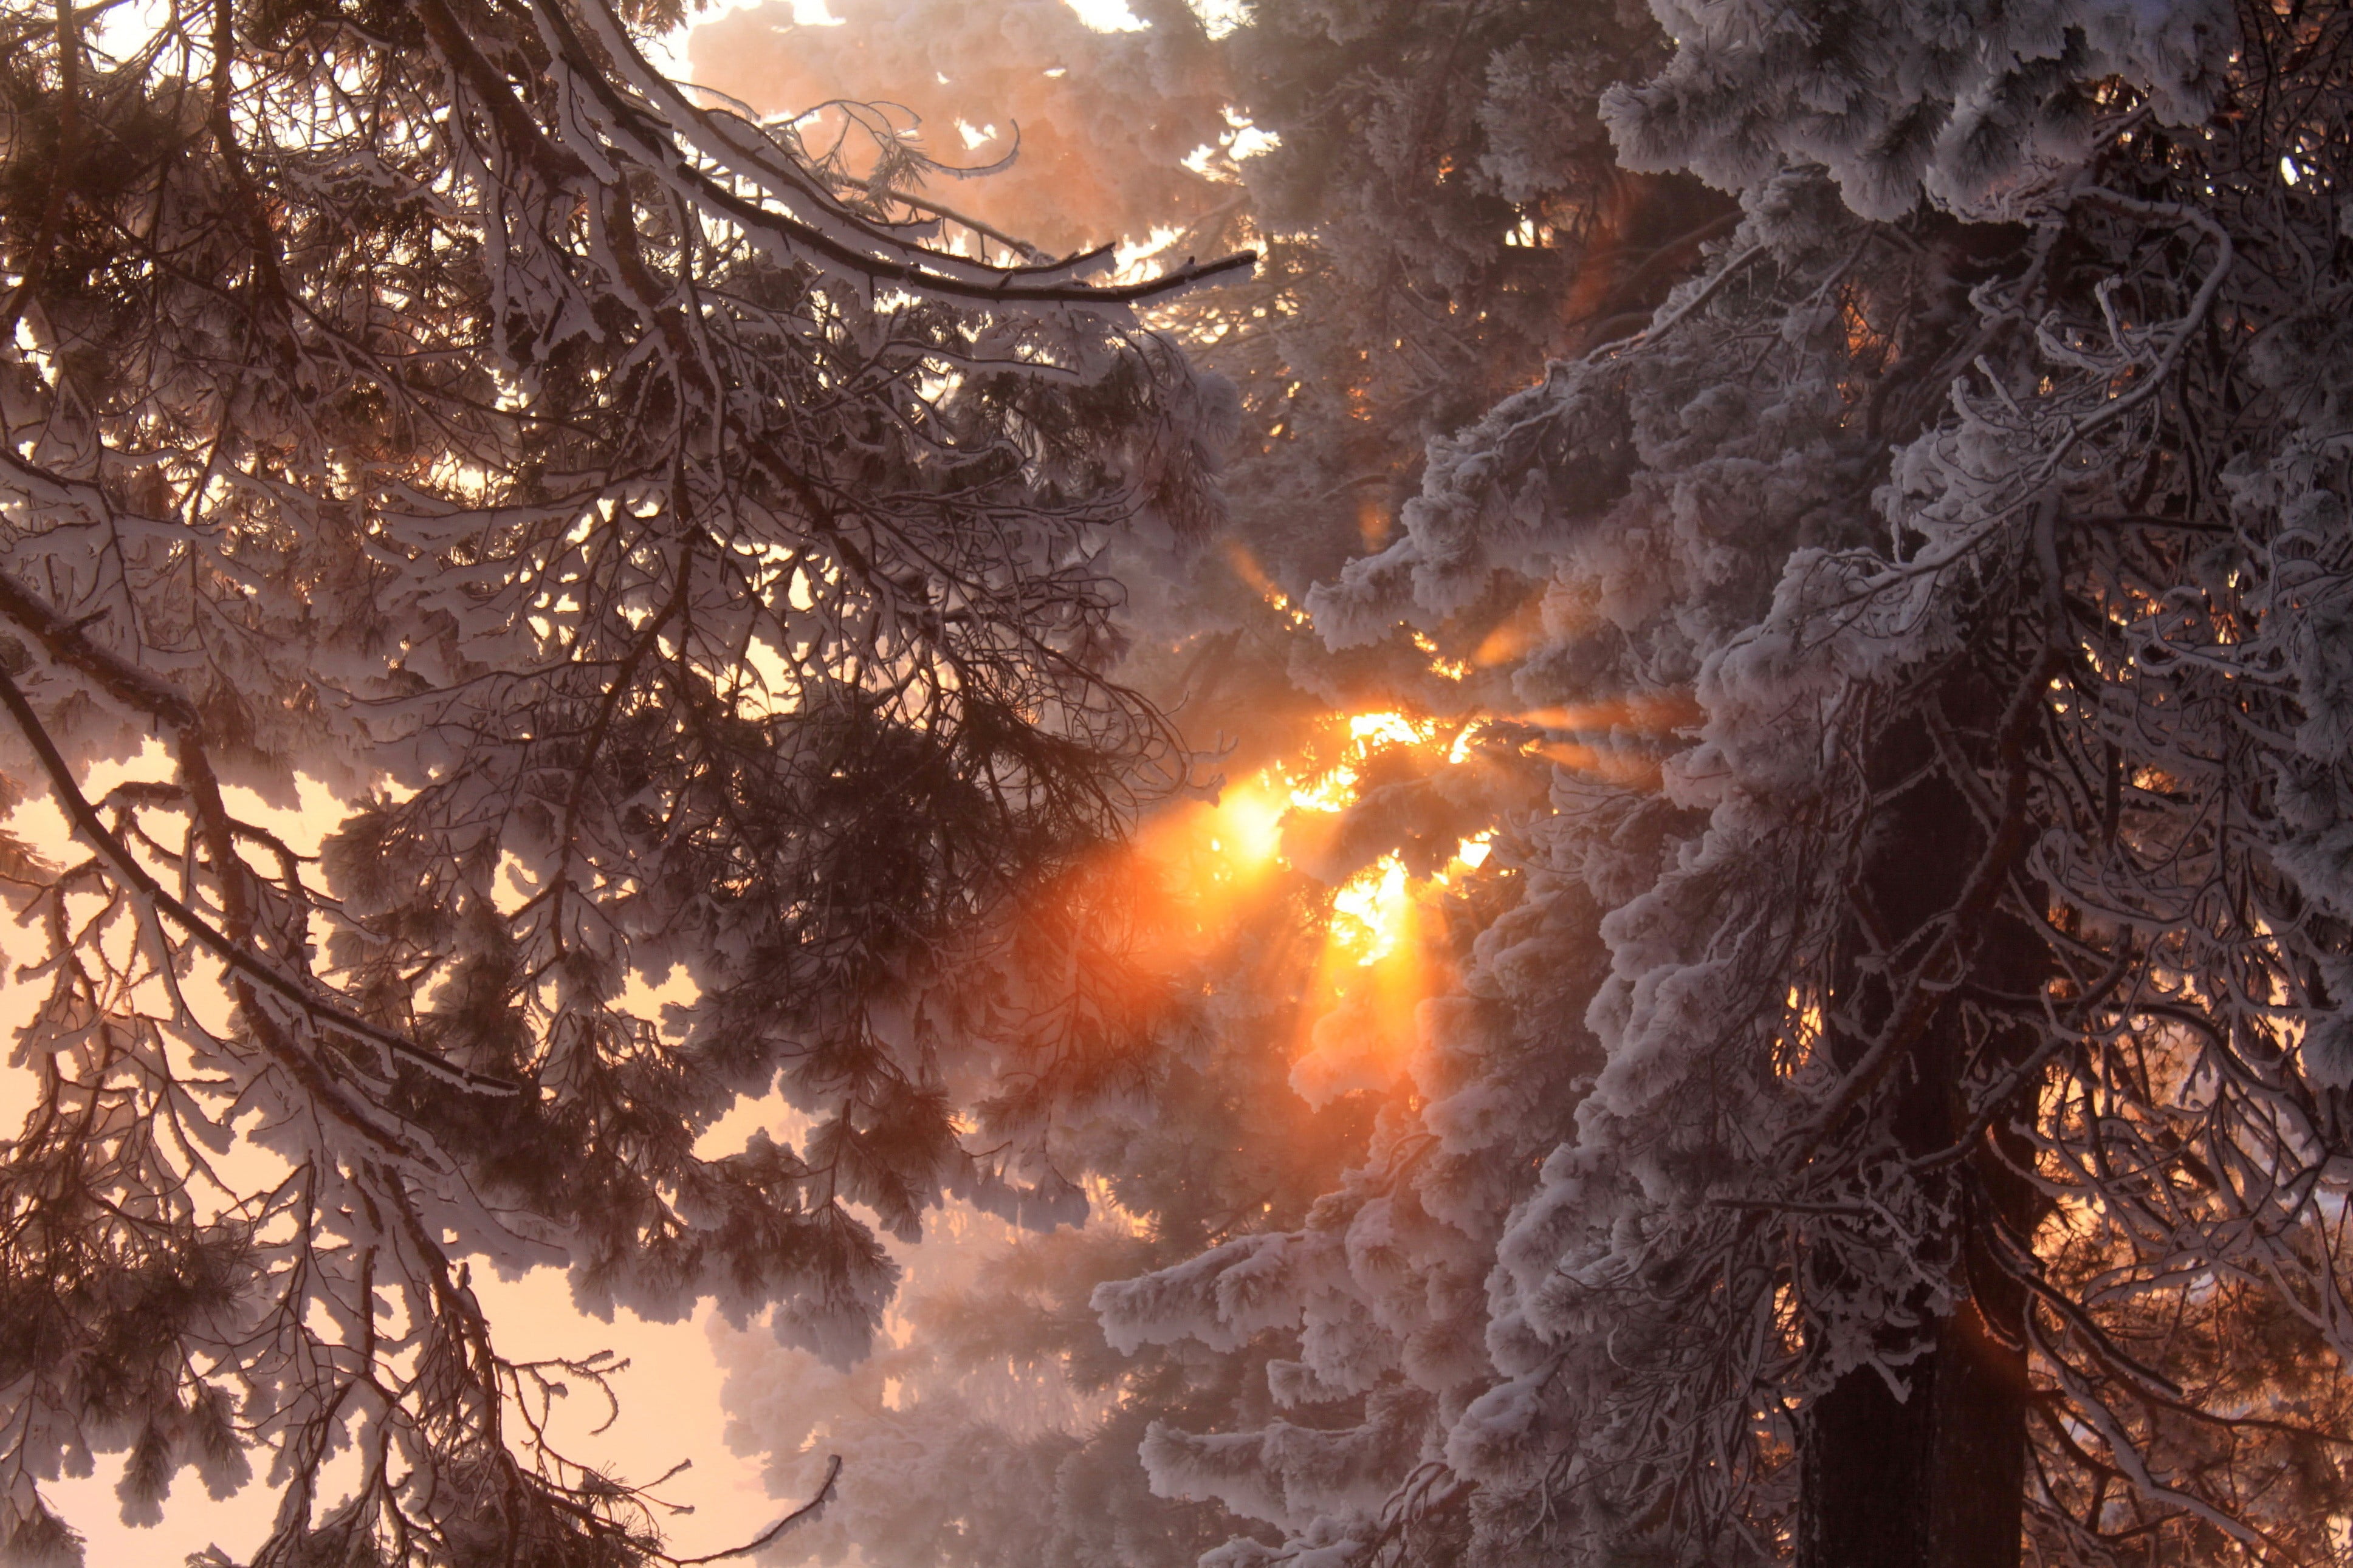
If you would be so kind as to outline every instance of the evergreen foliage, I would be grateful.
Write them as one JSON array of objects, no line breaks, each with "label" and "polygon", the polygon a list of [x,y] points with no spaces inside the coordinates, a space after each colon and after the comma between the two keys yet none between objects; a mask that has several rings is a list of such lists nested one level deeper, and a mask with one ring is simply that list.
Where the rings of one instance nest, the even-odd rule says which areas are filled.
[{"label": "evergreen foliage", "polygon": [[[541,1426],[550,1398],[609,1370],[496,1351],[468,1269],[565,1263],[584,1306],[674,1319],[707,1297],[839,1360],[862,1352],[896,1274],[867,1220],[910,1237],[948,1187],[1042,1224],[1073,1204],[1033,1129],[1091,1071],[1081,1036],[991,1033],[978,939],[1016,888],[1064,873],[1188,766],[1153,709],[1111,679],[1118,594],[1098,557],[1124,528],[1193,536],[1210,525],[1223,398],[1130,308],[1249,263],[1246,257],[1111,285],[1105,255],[1011,259],[794,137],[683,98],[639,53],[677,8],[542,0],[217,2],[124,16],[65,5],[0,6],[0,243],[12,279],[0,310],[0,752],[11,799],[45,798],[72,835],[62,862],[5,839],[14,984],[39,991],[12,1059],[37,1080],[37,1104],[0,1164],[0,1552],[45,1566],[81,1556],[40,1484],[125,1449],[124,1517],[152,1521],[185,1466],[219,1496],[246,1483],[258,1448],[283,1500],[256,1564],[626,1564],[667,1560],[640,1495],[553,1450]],[[700,1131],[777,1080],[815,1122],[803,1144],[698,1153]],[[290,807],[306,775],[350,802],[316,859],[298,854],[255,805]],[[965,1027],[943,1026],[907,998],[962,963],[976,978]],[[1008,1050],[1034,1087],[979,1108]],[[350,1496],[320,1494],[322,1464],[356,1446]]]},{"label": "evergreen foliage", "polygon": [[[7,1156],[7,1551],[70,1559],[38,1479],[126,1447],[125,1508],[151,1511],[182,1464],[227,1489],[266,1445],[288,1500],[262,1562],[659,1561],[642,1500],[538,1438],[551,1384],[601,1376],[492,1352],[462,1261],[567,1261],[584,1301],[670,1316],[721,1300],[743,1442],[769,1450],[781,1491],[828,1500],[771,1552],[904,1564],[2279,1564],[2341,1562],[2353,1513],[2348,637],[2348,30],[2341,7],[2189,0],[1652,5],[1269,0],[1234,14],[1140,0],[1135,30],[1092,32],[1057,1],[836,0],[831,29],[738,13],[697,48],[727,109],[670,89],[597,0],[179,12],[128,48],[98,48],[74,10],[14,12],[0,223],[11,265],[0,590],[9,773],[66,809],[85,862],[5,847],[47,999],[20,1045],[43,1100]],[[1195,256],[1262,246],[1254,278],[1219,262],[1132,284],[1041,255],[1096,222]],[[302,771],[359,800],[311,867],[233,803],[286,798]],[[705,1160],[697,1132],[776,1082],[808,1131]],[[1342,905],[1386,866],[1411,921],[1335,968]],[[1177,731],[1223,753],[1227,804],[1156,798],[1191,775]],[[907,1247],[947,1194],[1043,1237],[960,1215],[945,1258]],[[1259,788],[1260,860],[1194,861]],[[361,1490],[319,1510],[318,1465],[356,1440]],[[239,1135],[279,1163],[243,1183]]]},{"label": "evergreen foliage", "polygon": [[[1352,847],[1336,866],[1295,838],[1293,860],[1337,874],[1414,844],[1441,795],[1496,829],[1487,862],[1432,894],[1451,963],[1365,1104],[1371,1133],[1321,1194],[1090,1293],[1107,1342],[1136,1373],[1100,1419],[1080,1410],[1028,1451],[1056,1466],[1055,1529],[1113,1516],[1136,1538],[1187,1543],[1219,1510],[1247,1522],[1205,1563],[2005,1564],[2340,1562],[2348,1510],[2348,1068],[2342,637],[2348,15],[2333,5],[1673,5],[1453,8],[1269,2],[1214,44],[1236,110],[1281,145],[1233,172],[1273,262],[1257,284],[1170,312],[1245,389],[1234,530],[1308,605],[1331,653],[1309,654],[1196,580],[1154,602],[1139,649],[1189,633],[1223,680],[1184,717],[1218,726],[1230,693],[1293,682],[1331,704],[1479,719],[1418,789],[1365,788],[1332,833]],[[1689,169],[1735,203],[1653,185],[1697,219],[1673,293],[1637,324],[1570,331],[1565,302],[1527,317],[1506,277],[1531,211],[1562,237],[1530,298],[1564,302],[1606,266],[1612,158],[1662,183]],[[1353,1016],[1303,1033],[1233,999],[1253,973],[1225,973],[1201,1059],[1260,1083],[1251,1048],[1286,1063],[1303,1119]],[[1368,467],[1406,493],[1400,538],[1335,571],[1358,520],[1325,491]],[[970,1519],[927,1539],[939,1562],[1017,1560]],[[1463,347],[1428,400],[1356,393],[1406,384],[1427,342]],[[1148,1236],[1192,1195],[1172,1174],[1125,1191]],[[915,1401],[891,1419],[990,1443],[988,1420]],[[1167,1359],[1255,1377],[1166,1393],[1139,1370]],[[1160,1512],[1091,1456],[1134,1437]],[[1188,19],[1157,13],[1098,53],[1170,48]],[[1119,1561],[1078,1544],[1050,1561]]]}]

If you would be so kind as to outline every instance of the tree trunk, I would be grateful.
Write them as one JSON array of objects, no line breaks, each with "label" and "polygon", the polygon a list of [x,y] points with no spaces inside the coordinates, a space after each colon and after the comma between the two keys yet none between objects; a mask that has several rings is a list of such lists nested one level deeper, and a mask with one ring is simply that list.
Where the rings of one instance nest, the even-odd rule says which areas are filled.
[{"label": "tree trunk", "polygon": [[[1986,1141],[2011,1139],[2000,1116],[1968,1157],[1949,1167],[1959,1234],[1945,1237],[1955,1310],[1917,1330],[1890,1326],[1885,1350],[1917,1352],[1905,1367],[1903,1398],[1871,1367],[1852,1371],[1800,1413],[1798,1568],[2019,1568],[2029,1385],[2021,1332],[2026,1292],[1997,1265],[1993,1227],[2031,1234],[2038,1198]],[[2028,999],[2039,993],[2049,963],[2042,939],[2016,911],[1999,907],[1976,931],[1967,985],[1952,992],[1909,1053],[1876,1114],[1900,1150],[1916,1157],[1952,1148],[1972,1123],[1962,1084],[1973,1053],[1980,1078],[2034,1049],[2037,1030],[2001,1020],[1998,998]],[[1915,718],[1890,728],[1872,770],[1880,791],[1896,790],[1865,846],[1862,891],[1880,930],[1895,944],[1954,908],[1989,842],[1988,827],[1954,781],[1934,769],[1937,752],[1928,723]],[[1980,671],[1965,671],[1927,696],[1980,764],[1989,764],[2004,693]],[[1870,1029],[1883,1022],[1894,1003],[1885,976],[1856,967],[1849,973],[1850,1014]],[[1831,1039],[1832,1052],[1852,1056],[1862,1041]]]},{"label": "tree trunk", "polygon": [[1909,1369],[1909,1398],[1899,1401],[1878,1373],[1866,1368],[1848,1374],[1803,1414],[1799,1568],[2014,1568],[2020,1563],[2025,1449],[2026,1358],[1970,1304],[1934,1325],[1932,1344]]}]

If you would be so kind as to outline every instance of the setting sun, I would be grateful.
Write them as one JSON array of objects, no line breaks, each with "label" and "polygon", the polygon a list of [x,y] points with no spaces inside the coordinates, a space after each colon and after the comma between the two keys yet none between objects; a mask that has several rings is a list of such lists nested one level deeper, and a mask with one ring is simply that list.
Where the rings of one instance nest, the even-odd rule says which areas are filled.
[{"label": "setting sun", "polygon": [[1459,722],[1378,710],[1331,719],[1291,754],[1226,784],[1215,803],[1198,802],[1164,813],[1139,841],[1138,851],[1155,866],[1192,941],[1218,941],[1266,904],[1271,879],[1289,874],[1291,895],[1309,900],[1313,947],[1282,962],[1299,964],[1298,1082],[1311,1100],[1390,1084],[1402,1072],[1413,1045],[1419,1005],[1442,984],[1448,965],[1430,940],[1440,929],[1425,908],[1433,894],[1483,864],[1492,850],[1492,830],[1461,839],[1444,866],[1418,877],[1395,850],[1353,868],[1318,864],[1346,830],[1346,816],[1398,747],[1419,751],[1424,764],[1447,769],[1466,762],[1472,730]]}]

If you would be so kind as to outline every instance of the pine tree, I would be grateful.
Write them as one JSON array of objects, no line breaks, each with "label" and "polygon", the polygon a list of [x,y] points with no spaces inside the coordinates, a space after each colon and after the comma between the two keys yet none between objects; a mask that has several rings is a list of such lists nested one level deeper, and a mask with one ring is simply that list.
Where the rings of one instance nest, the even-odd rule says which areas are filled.
[{"label": "pine tree", "polygon": [[[1743,194],[1743,226],[1640,338],[1571,363],[1437,449],[1405,542],[1312,605],[1339,637],[1459,610],[1494,569],[1547,563],[1546,643],[1520,673],[1524,698],[1564,704],[1553,740],[1620,757],[1556,785],[1560,809],[1505,857],[1560,915],[1588,907],[1609,970],[1580,1008],[1599,1055],[1588,1088],[1551,1108],[1561,1134],[1493,1247],[1486,1337],[1495,1378],[1432,1433],[1470,1511],[1469,1550],[1520,1562],[1537,1542],[1568,1560],[2014,1563],[2022,1534],[2041,1561],[2326,1561],[2348,1497],[2341,1205],[2318,1195],[2342,1178],[2331,877],[2305,847],[2328,814],[2333,695],[2316,569],[2333,502],[2290,479],[2335,417],[2327,372],[2285,345],[2320,341],[2342,276],[2334,12],[2226,16],[2193,7],[2113,15],[2062,7],[1935,24],[1906,13],[1662,14],[1682,45],[1659,79],[1612,95],[1613,128],[1636,164],[1684,163]],[[1413,1544],[1404,1477],[1394,1518],[1293,1520],[1293,1540]],[[1507,974],[1476,965],[1468,994],[1519,1004],[1496,1022],[1588,1049]],[[1464,1008],[1430,1016],[1432,1058],[1495,1052],[1495,1026]],[[1426,1077],[1424,1123],[1443,1140],[1461,1089]],[[1441,1520],[1425,1536],[1440,1556],[1465,1538]]]},{"label": "pine tree", "polygon": [[[1109,285],[1103,254],[1010,262],[793,135],[685,98],[639,52],[677,11],[539,0],[219,4],[98,28],[88,7],[0,11],[0,242],[10,275],[0,361],[0,754],[11,799],[46,800],[72,836],[63,861],[5,839],[15,984],[41,988],[14,1058],[37,1079],[37,1103],[0,1165],[0,1551],[44,1565],[81,1555],[39,1482],[126,1449],[125,1517],[152,1521],[183,1466],[225,1494],[264,1449],[283,1504],[256,1563],[629,1563],[663,1559],[638,1494],[551,1449],[538,1422],[551,1396],[607,1372],[494,1350],[468,1269],[566,1263],[583,1305],[674,1318],[706,1296],[837,1358],[865,1347],[896,1272],[852,1205],[908,1237],[949,1187],[1041,1223],[1075,1194],[1035,1142],[960,1142],[958,1111],[992,1092],[1001,1039],[921,1016],[907,999],[987,933],[1019,889],[1054,885],[1189,766],[1151,706],[1112,679],[1117,594],[1100,555],[1124,528],[1197,535],[1211,524],[1220,400],[1131,307],[1243,268],[1243,257]],[[698,1156],[698,1132],[777,1079],[815,1122],[803,1145]],[[307,776],[350,803],[315,862],[257,818]],[[1027,1051],[1033,1116],[1092,1070],[1076,1037]],[[355,1446],[355,1490],[323,1498],[322,1463]]]},{"label": "pine tree", "polygon": [[[1288,600],[1347,542],[1349,511],[1324,498],[1369,452],[1406,494],[1402,536],[1308,599],[1334,654],[1288,667],[1327,702],[1487,716],[1419,789],[1368,788],[1327,836],[1361,858],[1412,849],[1416,800],[1472,802],[1497,829],[1488,862],[1433,896],[1454,961],[1352,1167],[1316,1202],[1092,1296],[1114,1346],[1265,1375],[1222,1419],[1139,1385],[1124,1397],[1153,1489],[1251,1521],[1211,1563],[2120,1563],[2337,1561],[2348,1510],[2346,928],[2341,620],[2346,14],[2335,7],[1662,5],[1629,61],[1596,64],[1568,7],[1482,10],[1498,33],[1418,56],[1410,7],[1265,5],[1224,42],[1234,102],[1297,161],[1240,171],[1254,198],[1289,187],[1303,272],[1288,272],[1273,212],[1262,292],[1220,321],[1214,299],[1182,305],[1245,388],[1242,529]],[[1548,24],[1563,63],[1528,79],[1592,83],[1621,161],[1646,179],[1690,169],[1738,201],[1694,276],[1641,324],[1477,357],[1420,462],[1413,420],[1358,419],[1349,353],[1406,350],[1366,289],[1447,256],[1423,226],[1522,237],[1521,216],[1350,178],[1353,169],[1477,182],[1458,142],[1368,136],[1422,79],[1447,83],[1451,121],[1552,154],[1581,143],[1523,109],[1482,121],[1462,81]],[[1228,1051],[1293,1054],[1300,1037],[1233,1016]],[[1410,654],[1400,623],[1474,668],[1458,681]],[[1335,282],[1318,310],[1263,293],[1299,275]],[[1432,316],[1476,318],[1493,300],[1466,281]],[[1335,1014],[1304,1062],[1363,1025]]]},{"label": "pine tree", "polygon": [[[1124,554],[1129,679],[1175,710],[1196,744],[1226,743],[1220,769],[1237,789],[1271,763],[1307,776],[1349,711],[1405,709],[1440,742],[1367,748],[1354,810],[1298,815],[1290,870],[1206,921],[1209,937],[1147,942],[1171,1005],[1137,1016],[1134,1061],[1152,1110],[1116,1109],[1069,1131],[1060,1169],[1098,1172],[1143,1237],[1114,1228],[1020,1243],[978,1280],[917,1255],[900,1342],[849,1374],[743,1336],[730,1349],[740,1441],[770,1452],[779,1491],[805,1491],[835,1447],[849,1455],[837,1510],[789,1550],[957,1563],[1187,1563],[1239,1528],[1273,1546],[1265,1493],[1154,1495],[1135,1452],[1152,1427],[1354,1425],[1371,1400],[1393,1435],[1431,1417],[1428,1402],[1354,1380],[1347,1356],[1380,1346],[1389,1330],[1341,1296],[1304,1336],[1272,1321],[1202,1346],[1180,1333],[1107,1343],[1086,1302],[1095,1286],[1215,1247],[1228,1260],[1298,1226],[1401,1086],[1388,1056],[1410,1031],[1410,994],[1373,1051],[1313,974],[1335,892],[1400,843],[1419,873],[1443,867],[1463,838],[1540,797],[1546,763],[1504,743],[1469,767],[1439,764],[1462,728],[1444,716],[1513,700],[1495,666],[1530,625],[1512,594],[1443,631],[1457,658],[1437,657],[1399,630],[1375,647],[1324,651],[1285,600],[1380,535],[1417,481],[1423,442],[1525,381],[1543,354],[1588,346],[1611,314],[1657,299],[1736,209],[1687,178],[1627,175],[1610,166],[1594,101],[1601,85],[1665,58],[1640,19],[1559,7],[1388,6],[1372,25],[1328,7],[1268,5],[1220,37],[1175,8],[1138,7],[1147,30],[1095,35],[1053,7],[841,5],[839,26],[793,26],[776,6],[740,12],[696,33],[694,77],[778,116],[834,98],[886,100],[916,114],[935,156],[942,129],[1030,91],[1013,166],[967,182],[927,170],[921,189],[1004,233],[1043,228],[1058,187],[1133,224],[1190,222],[1170,252],[1250,243],[1266,255],[1257,278],[1159,307],[1154,317],[1241,389],[1241,438],[1229,463],[1228,572],[1195,557]],[[1465,1247],[1444,1281],[1446,1314],[1418,1321],[1416,1357],[1459,1358],[1477,1342],[1478,1249]],[[1134,161],[1137,139],[1199,134],[1203,175],[1180,181]],[[1222,101],[1278,144],[1236,160],[1200,106]],[[1570,133],[1509,138],[1556,82],[1571,93],[1546,112]],[[1147,128],[1129,114],[1140,82],[1179,84]],[[1565,1084],[1586,1066],[1530,1053],[1525,1084]],[[1184,925],[1199,890],[1181,877],[1153,899]],[[1366,79],[1364,97],[1332,109],[1314,89],[1338,77]],[[1467,933],[1499,911],[1485,891],[1451,918]],[[1412,220],[1387,251],[1375,209]],[[995,1504],[1008,1484],[1030,1487],[1034,1511]],[[1034,1431],[1022,1413],[1042,1397],[1056,1417]],[[1374,157],[1362,143],[1374,121],[1392,138]],[[1011,133],[969,150],[975,161],[1002,153]],[[1527,1154],[1495,1152],[1498,1182]],[[1597,65],[1596,36],[1626,58]],[[1181,810],[1152,828],[1183,836]],[[1052,175],[1020,178],[1034,153]]]}]

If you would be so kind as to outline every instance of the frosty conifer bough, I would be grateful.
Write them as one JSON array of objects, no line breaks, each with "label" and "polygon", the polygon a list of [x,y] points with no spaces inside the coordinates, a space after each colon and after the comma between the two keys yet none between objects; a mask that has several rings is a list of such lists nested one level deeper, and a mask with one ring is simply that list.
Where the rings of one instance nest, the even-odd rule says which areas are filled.
[{"label": "frosty conifer bough", "polygon": [[[1676,58],[1605,100],[1629,163],[1691,168],[1739,195],[1744,216],[1645,332],[1571,359],[1431,448],[1402,538],[1308,601],[1327,637],[1352,645],[1478,613],[1504,573],[1542,595],[1514,693],[1556,745],[1659,768],[1562,765],[1550,807],[1498,838],[1494,898],[1360,1166],[1293,1232],[1256,1234],[1094,1297],[1113,1342],[1217,1345],[1295,1334],[1300,1370],[1268,1379],[1279,1413],[1223,1431],[1167,1421],[1143,1446],[1157,1490],[1223,1501],[1280,1534],[1236,1539],[1219,1562],[2011,1563],[2333,1561],[2353,1486],[2348,1116],[2343,614],[2348,31],[2342,8],[1660,5]],[[1694,721],[1662,732],[1620,717],[1683,705]]]},{"label": "frosty conifer bough", "polygon": [[[908,1235],[947,1184],[1008,1209],[1066,1213],[1075,1192],[1014,1127],[984,1159],[958,1142],[949,1085],[987,1081],[997,1041],[893,1004],[1017,884],[1067,864],[1177,765],[1157,716],[1106,677],[1116,591],[1092,562],[1128,522],[1197,533],[1217,505],[1205,442],[1219,406],[1130,307],[1249,268],[1239,256],[1134,283],[1091,283],[1105,258],[1005,258],[771,128],[698,105],[649,68],[634,42],[676,8],[533,0],[242,5],[221,0],[107,26],[66,5],[0,9],[0,754],[12,800],[46,794],[73,830],[62,864],[6,841],[12,984],[43,992],[15,1053],[39,1101],[0,1166],[0,1552],[36,1564],[79,1556],[38,1483],[126,1448],[125,1518],[152,1521],[184,1465],[225,1495],[263,1449],[284,1502],[255,1563],[633,1563],[665,1560],[649,1500],[555,1453],[540,1425],[558,1384],[601,1383],[610,1365],[509,1360],[493,1349],[465,1264],[568,1263],[581,1300],[672,1319],[708,1295],[839,1357],[861,1347],[894,1272],[848,1201]],[[818,1121],[808,1145],[698,1158],[697,1132],[777,1076]],[[299,773],[359,801],[311,863],[236,803],[291,806]],[[661,1020],[627,994],[683,965],[696,999]],[[356,1442],[358,1489],[332,1510],[315,1492],[322,1461]]]}]

